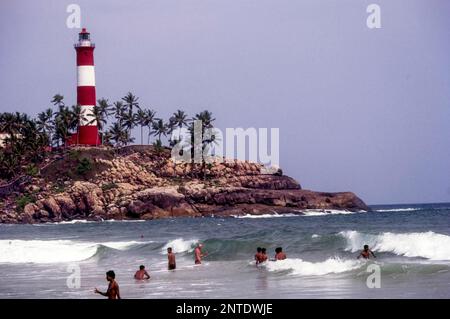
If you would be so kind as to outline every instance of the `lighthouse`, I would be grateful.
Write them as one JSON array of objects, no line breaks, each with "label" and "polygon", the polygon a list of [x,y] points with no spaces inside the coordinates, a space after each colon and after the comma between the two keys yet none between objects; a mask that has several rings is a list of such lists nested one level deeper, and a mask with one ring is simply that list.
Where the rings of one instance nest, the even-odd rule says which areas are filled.
[{"label": "lighthouse", "polygon": [[79,34],[79,40],[74,46],[76,51],[77,71],[77,104],[81,106],[82,116],[81,116],[77,133],[71,137],[70,144],[90,145],[93,146],[101,144],[99,139],[97,123],[93,114],[93,110],[96,103],[95,75],[94,66],[94,54],[95,44],[91,42],[90,34],[84,27]]}]

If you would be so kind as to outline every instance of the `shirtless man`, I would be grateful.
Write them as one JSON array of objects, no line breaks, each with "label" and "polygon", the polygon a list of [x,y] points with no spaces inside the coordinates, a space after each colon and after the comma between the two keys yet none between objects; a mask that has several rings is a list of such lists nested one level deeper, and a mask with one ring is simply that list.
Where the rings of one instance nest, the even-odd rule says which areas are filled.
[{"label": "shirtless man", "polygon": [[266,252],[266,248],[262,248],[261,251],[261,263],[262,263],[268,260],[268,257]]},{"label": "shirtless man", "polygon": [[262,249],[261,247],[257,247],[257,252],[254,257],[255,261],[256,261],[256,265],[257,265],[262,262]]},{"label": "shirtless man", "polygon": [[286,254],[282,251],[282,247],[279,247],[275,249],[275,260],[283,260],[287,258]]},{"label": "shirtless man", "polygon": [[205,254],[203,254],[202,251],[203,244],[201,244],[199,243],[195,249],[194,251],[195,263],[196,264],[201,264],[201,259],[207,255]]},{"label": "shirtless man", "polygon": [[370,255],[372,255],[375,259],[376,257],[372,251],[370,250],[368,245],[364,245],[364,248],[358,256],[357,259],[360,259],[358,258],[363,257],[365,259],[370,259]]},{"label": "shirtless man", "polygon": [[168,259],[168,270],[175,270],[176,268],[176,264],[175,255],[172,251],[172,249],[170,246],[168,249],[167,247]]},{"label": "shirtless man", "polygon": [[135,273],[134,278],[138,280],[150,279],[150,276],[146,270],[144,265],[142,265],[138,268],[140,269]]},{"label": "shirtless man", "polygon": [[103,296],[108,297],[108,299],[121,299],[120,293],[119,290],[119,286],[117,282],[115,280],[115,275],[114,271],[111,270],[106,273],[106,279],[109,283],[107,291],[104,293],[95,288],[94,292],[102,295]]}]

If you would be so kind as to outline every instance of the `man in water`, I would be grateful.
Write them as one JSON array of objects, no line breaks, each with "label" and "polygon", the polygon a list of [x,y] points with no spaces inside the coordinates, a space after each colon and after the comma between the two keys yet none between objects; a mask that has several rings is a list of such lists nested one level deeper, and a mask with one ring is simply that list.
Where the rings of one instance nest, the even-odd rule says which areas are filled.
[{"label": "man in water", "polygon": [[201,264],[201,262],[202,258],[206,256],[206,254],[203,254],[202,251],[203,244],[201,244],[199,243],[195,249],[194,251],[195,263],[196,264]]},{"label": "man in water", "polygon": [[275,260],[283,260],[287,258],[286,254],[282,251],[282,247],[279,247],[275,249]]},{"label": "man in water", "polygon": [[268,260],[268,257],[266,252],[266,248],[262,248],[261,251],[261,263],[262,263]]},{"label": "man in water", "polygon": [[108,297],[108,299],[121,299],[120,293],[119,290],[119,286],[117,282],[115,280],[115,275],[114,271],[110,270],[106,273],[106,279],[109,283],[107,291],[104,293],[95,288],[94,292],[102,295],[103,296]]},{"label": "man in water", "polygon": [[176,268],[175,254],[172,252],[172,248],[170,246],[168,249],[167,247],[168,259],[168,270],[175,270]]},{"label": "man in water", "polygon": [[255,261],[256,261],[256,265],[257,265],[262,262],[262,249],[261,247],[257,247],[257,252],[254,257]]},{"label": "man in water", "polygon": [[150,276],[145,269],[145,267],[146,266],[142,265],[138,268],[140,269],[135,273],[134,278],[138,280],[150,279]]},{"label": "man in water", "polygon": [[358,256],[357,259],[360,259],[358,258],[363,257],[365,259],[370,259],[370,255],[372,255],[375,259],[376,257],[373,252],[373,251],[370,250],[368,245],[364,245],[364,248]]}]

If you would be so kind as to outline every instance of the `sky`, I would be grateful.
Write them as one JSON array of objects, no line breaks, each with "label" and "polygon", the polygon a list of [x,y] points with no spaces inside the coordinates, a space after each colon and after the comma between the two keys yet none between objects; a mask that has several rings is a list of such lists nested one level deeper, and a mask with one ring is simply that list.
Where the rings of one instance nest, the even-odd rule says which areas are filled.
[{"label": "sky", "polygon": [[[0,43],[0,112],[19,111],[34,115],[50,106],[51,97],[56,93],[64,95],[67,104],[76,104],[76,66],[74,44],[80,30],[67,27],[67,6],[73,2],[81,7],[81,27],[87,27],[96,46],[95,57],[97,98],[104,97],[113,103],[130,91],[137,95],[142,106],[156,110],[165,120],[179,107],[191,115],[207,109],[213,112],[218,128],[279,128],[280,162],[283,172],[299,181],[303,188],[324,191],[352,191],[369,204],[450,202],[450,1],[444,0],[142,0],[131,1],[101,0],[89,1],[1,0],[0,5],[0,27],[2,39]],[[381,29],[367,28],[367,5],[377,3],[381,10]]]}]

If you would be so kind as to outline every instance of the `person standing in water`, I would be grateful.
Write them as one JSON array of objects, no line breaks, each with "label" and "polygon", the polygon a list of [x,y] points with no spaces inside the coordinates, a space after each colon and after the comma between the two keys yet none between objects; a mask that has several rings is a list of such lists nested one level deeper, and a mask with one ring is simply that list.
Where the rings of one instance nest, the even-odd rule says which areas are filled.
[{"label": "person standing in water", "polygon": [[257,247],[257,252],[254,257],[255,261],[256,261],[256,265],[257,265],[262,262],[262,249],[261,247]]},{"label": "person standing in water", "polygon": [[140,269],[135,273],[134,278],[138,280],[150,279],[150,276],[145,269],[145,267],[146,266],[142,265],[138,268]]},{"label": "person standing in water", "polygon": [[269,259],[268,258],[266,251],[266,248],[262,248],[261,251],[261,263],[265,262]]},{"label": "person standing in water", "polygon": [[362,257],[365,259],[370,259],[370,255],[371,255],[375,258],[376,258],[375,254],[370,250],[368,245],[364,245],[364,247],[363,251],[361,251],[357,258],[358,260],[361,256]]},{"label": "person standing in water", "polygon": [[282,251],[282,247],[279,247],[275,249],[275,260],[283,260],[287,258],[286,254]]},{"label": "person standing in water", "polygon": [[94,292],[106,297],[108,297],[108,299],[121,299],[118,283],[115,280],[115,275],[114,271],[110,270],[106,273],[106,279],[109,283],[107,291],[104,293],[95,288]]},{"label": "person standing in water", "polygon": [[176,264],[175,255],[172,251],[172,249],[170,246],[168,249],[167,247],[168,259],[168,270],[175,270],[176,268]]},{"label": "person standing in water", "polygon": [[203,244],[199,243],[195,249],[194,251],[195,263],[196,264],[201,264],[201,261],[204,256],[205,258],[207,254],[202,253],[202,250]]}]

